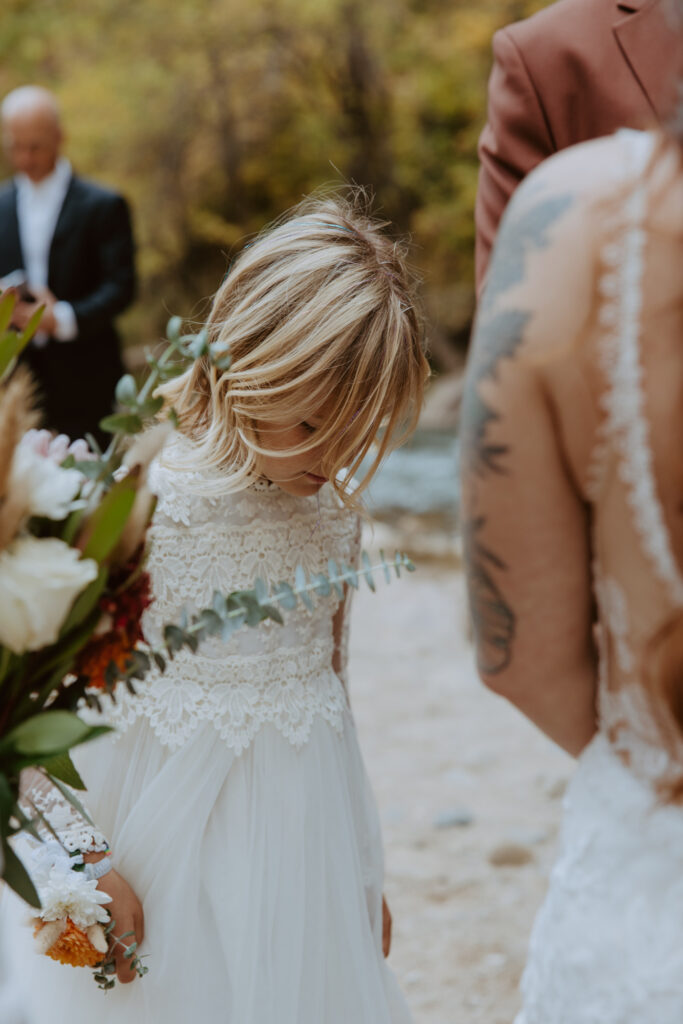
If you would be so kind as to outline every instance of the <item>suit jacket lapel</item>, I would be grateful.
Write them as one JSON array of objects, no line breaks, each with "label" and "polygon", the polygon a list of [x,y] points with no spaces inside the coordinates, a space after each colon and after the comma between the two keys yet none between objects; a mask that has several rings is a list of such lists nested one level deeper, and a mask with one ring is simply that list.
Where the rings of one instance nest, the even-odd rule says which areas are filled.
[{"label": "suit jacket lapel", "polygon": [[2,248],[8,256],[13,265],[12,269],[25,269],[25,264],[20,240],[17,209],[17,193],[16,186],[13,182],[11,187],[5,194],[3,201],[6,205],[6,212],[2,218],[5,228],[2,241]]},{"label": "suit jacket lapel", "polygon": [[665,120],[672,111],[675,100],[676,72],[681,62],[681,49],[680,34],[667,19],[666,4],[661,0],[618,0],[613,31],[624,56],[640,85],[653,111],[659,120]]}]

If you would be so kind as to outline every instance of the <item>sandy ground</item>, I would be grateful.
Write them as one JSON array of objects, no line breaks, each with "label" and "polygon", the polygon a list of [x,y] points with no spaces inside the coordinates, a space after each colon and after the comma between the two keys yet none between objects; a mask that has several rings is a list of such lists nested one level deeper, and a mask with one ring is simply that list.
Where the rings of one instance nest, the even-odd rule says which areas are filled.
[{"label": "sandy ground", "polygon": [[352,621],[350,678],[352,702],[369,771],[380,808],[386,849],[386,892],[394,917],[394,947],[390,958],[419,1024],[511,1024],[519,1005],[518,985],[532,921],[542,898],[555,851],[564,787],[572,771],[571,760],[541,735],[516,710],[478,683],[467,638],[463,580],[458,568],[438,568],[428,562],[413,575],[374,595],[366,591],[357,594]]}]

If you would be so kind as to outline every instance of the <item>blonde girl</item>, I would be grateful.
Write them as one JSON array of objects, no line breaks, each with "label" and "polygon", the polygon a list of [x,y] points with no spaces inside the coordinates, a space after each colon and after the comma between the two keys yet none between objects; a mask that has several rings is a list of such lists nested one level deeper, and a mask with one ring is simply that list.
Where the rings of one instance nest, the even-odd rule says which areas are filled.
[{"label": "blonde girl", "polygon": [[[150,953],[150,975],[107,994],[106,1021],[163,1024],[405,1024],[411,1017],[385,962],[389,919],[382,897],[382,847],[377,814],[360,755],[345,682],[348,609],[346,600],[324,599],[287,614],[284,627],[273,623],[204,644],[197,656],[181,651],[164,674],[148,678],[137,699],[122,695],[107,713],[119,736],[83,750],[79,761],[100,835],[75,822],[87,860],[100,861],[107,835],[114,865],[97,883],[112,896],[117,928],[132,929]],[[415,425],[427,370],[419,321],[401,247],[384,236],[355,198],[310,199],[243,250],[218,291],[208,322],[210,345],[231,355],[230,368],[220,370],[206,358],[160,390],[178,414],[178,433],[151,471],[158,502],[152,526],[150,569],[155,600],[143,623],[150,642],[181,612],[210,605],[214,593],[250,586],[258,575],[270,583],[292,578],[299,563],[309,572],[324,572],[331,557],[353,563],[359,555],[359,496],[383,457]],[[19,970],[29,974],[28,1021],[78,1024],[101,1017],[103,1003],[86,972],[69,972],[43,958],[21,959]],[[359,484],[351,479],[367,456],[371,469]],[[133,980],[124,960],[119,961],[119,979]]]}]

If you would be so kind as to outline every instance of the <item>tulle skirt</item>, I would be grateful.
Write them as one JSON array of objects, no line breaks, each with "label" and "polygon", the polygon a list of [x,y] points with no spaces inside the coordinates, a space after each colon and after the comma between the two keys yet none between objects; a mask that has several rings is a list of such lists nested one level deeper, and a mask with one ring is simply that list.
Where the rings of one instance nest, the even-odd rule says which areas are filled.
[{"label": "tulle skirt", "polygon": [[321,717],[314,722],[309,740],[299,751],[270,724],[263,727],[247,750],[235,757],[209,722],[175,753],[161,745],[143,718],[114,743],[107,737],[79,750],[75,759],[89,788],[88,803],[93,817],[111,841],[116,869],[128,880],[144,905],[146,938],[139,952],[148,954],[149,975],[106,993],[98,991],[89,970],[58,965],[32,951],[30,930],[15,923],[26,910],[3,915],[15,917],[10,944],[11,974],[28,1024],[90,1024],[95,1020],[141,1024],[362,1024],[410,1024],[410,1014],[381,952],[382,847],[378,820],[350,715],[346,714],[341,735]]}]

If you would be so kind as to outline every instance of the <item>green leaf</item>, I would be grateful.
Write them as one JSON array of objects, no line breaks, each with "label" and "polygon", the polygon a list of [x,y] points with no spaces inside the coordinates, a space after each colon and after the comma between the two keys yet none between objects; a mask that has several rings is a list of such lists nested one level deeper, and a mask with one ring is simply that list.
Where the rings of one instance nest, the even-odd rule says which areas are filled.
[{"label": "green leaf", "polygon": [[227,613],[227,603],[225,595],[219,591],[215,591],[213,595],[212,605],[217,614],[223,619]]},{"label": "green leaf", "polygon": [[60,630],[60,638],[64,637],[74,628],[82,624],[96,607],[107,582],[109,570],[105,567],[100,567],[97,577],[77,597],[70,612]]},{"label": "green leaf", "polygon": [[400,578],[400,572],[403,565],[403,557],[400,552],[396,551],[394,559],[394,566],[397,579]]},{"label": "green leaf", "polygon": [[255,627],[267,617],[262,610],[254,592],[245,590],[234,592],[228,596],[227,603],[229,613],[236,612],[243,613],[245,617],[241,620],[251,627]]},{"label": "green leaf", "polygon": [[222,629],[223,621],[220,615],[212,609],[203,609],[197,617],[197,623],[210,635],[219,635]]},{"label": "green leaf", "polygon": [[148,399],[137,406],[138,414],[142,417],[149,418],[156,415],[162,407],[164,403],[164,400],[162,396],[156,396]]},{"label": "green leaf", "polygon": [[138,947],[137,941],[127,946],[124,952],[124,958],[129,959],[134,955]]},{"label": "green leaf", "polygon": [[184,646],[185,640],[185,632],[173,624],[169,624],[164,627],[164,639],[167,649],[171,652],[177,652]]},{"label": "green leaf", "polygon": [[93,559],[99,563],[103,562],[115,547],[120,538],[133,506],[136,495],[138,474],[133,469],[125,478],[114,484],[86,524],[85,529],[87,539],[83,551],[83,557]]},{"label": "green leaf", "polygon": [[34,335],[38,329],[46,306],[42,303],[34,312],[23,331],[19,336],[19,351],[21,351]]},{"label": "green leaf", "polygon": [[389,583],[391,582],[391,573],[388,565],[386,559],[384,551],[381,548],[379,553],[380,557],[380,561],[384,572],[386,582]]},{"label": "green leaf", "polygon": [[13,752],[26,757],[51,757],[64,752],[74,746],[87,741],[109,730],[102,726],[91,726],[85,723],[75,713],[59,710],[48,710],[35,715],[16,726],[0,741],[0,750]]},{"label": "green leaf", "polygon": [[168,322],[166,330],[167,339],[171,342],[176,342],[179,340],[182,327],[182,319],[178,316],[173,316]]},{"label": "green leaf", "polygon": [[48,759],[42,765],[51,777],[57,778],[72,788],[78,790],[82,791],[86,789],[85,785],[73,763],[69,754],[65,753]]},{"label": "green leaf", "polygon": [[264,614],[264,618],[271,619],[281,625],[284,625],[284,620],[278,608],[271,604],[265,604],[260,606]]},{"label": "green leaf", "polygon": [[11,321],[13,312],[16,302],[16,297],[15,293],[5,290],[0,299],[0,334],[4,333],[7,329]]},{"label": "green leaf", "polygon": [[120,413],[108,416],[102,419],[99,424],[100,429],[108,433],[114,433],[135,434],[141,431],[143,426],[142,419],[136,413]]},{"label": "green leaf", "polygon": [[0,839],[4,860],[4,864],[2,874],[2,878],[10,888],[14,890],[26,903],[37,909],[41,908],[40,900],[28,873],[8,842],[3,835]]},{"label": "green leaf", "polygon": [[138,395],[138,391],[135,379],[131,374],[126,374],[119,379],[115,389],[115,395],[117,402],[123,405],[131,405],[135,404]]},{"label": "green leaf", "polygon": [[342,563],[342,573],[346,582],[355,589],[358,589],[359,584],[358,575],[355,569],[345,563]]},{"label": "green leaf", "polygon": [[162,655],[158,652],[154,650],[153,656],[155,663],[159,671],[163,673],[166,668],[166,661]]},{"label": "green leaf", "polygon": [[311,581],[316,592],[323,597],[327,597],[331,592],[331,583],[327,576],[323,573],[317,573],[312,576]]},{"label": "green leaf", "polygon": [[259,604],[264,604],[268,602],[270,596],[267,585],[263,579],[259,577],[254,581],[254,590]]},{"label": "green leaf", "polygon": [[208,350],[208,336],[206,331],[202,330],[195,336],[193,338],[187,348],[187,353],[192,359],[197,359],[205,355]]},{"label": "green leaf", "polygon": [[222,371],[227,371],[231,368],[232,362],[232,358],[230,354],[213,357],[212,360],[213,366]]},{"label": "green leaf", "polygon": [[133,649],[128,656],[126,666],[126,676],[130,679],[143,679],[149,671],[151,667],[151,660],[148,654],[143,650]]},{"label": "green leaf", "polygon": [[292,610],[296,608],[298,603],[297,597],[290,584],[285,581],[282,581],[273,587],[272,596],[281,606],[287,610]]},{"label": "green leaf", "polygon": [[361,559],[362,565],[361,574],[365,579],[369,588],[372,592],[376,592],[376,585],[373,577],[371,561],[368,555],[367,551],[363,550],[361,554]]}]

